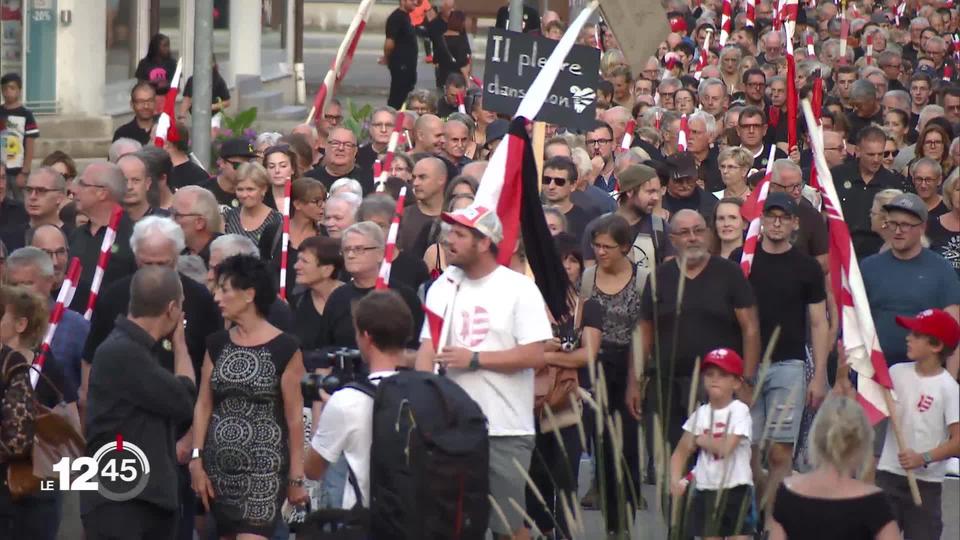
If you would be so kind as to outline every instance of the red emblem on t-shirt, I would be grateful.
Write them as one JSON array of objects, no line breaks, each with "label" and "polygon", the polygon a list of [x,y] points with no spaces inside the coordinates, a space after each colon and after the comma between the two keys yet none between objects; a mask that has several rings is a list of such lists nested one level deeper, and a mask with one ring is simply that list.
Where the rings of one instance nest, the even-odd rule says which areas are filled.
[{"label": "red emblem on t-shirt", "polygon": [[468,347],[474,347],[479,345],[485,338],[489,332],[490,328],[490,319],[488,311],[479,306],[475,306],[472,311],[465,310],[461,312],[461,328],[459,334],[460,341]]},{"label": "red emblem on t-shirt", "polygon": [[933,396],[925,395],[922,394],[919,399],[917,403],[917,407],[918,411],[922,412],[926,412],[930,409],[934,402]]}]

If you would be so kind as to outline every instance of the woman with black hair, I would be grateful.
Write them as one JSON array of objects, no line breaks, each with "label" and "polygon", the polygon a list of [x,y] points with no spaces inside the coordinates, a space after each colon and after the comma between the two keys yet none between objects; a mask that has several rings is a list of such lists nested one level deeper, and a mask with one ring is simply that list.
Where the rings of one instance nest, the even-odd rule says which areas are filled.
[{"label": "woman with black hair", "polygon": [[146,81],[152,84],[156,90],[157,95],[165,95],[169,89],[171,81],[176,69],[176,63],[171,54],[169,37],[161,33],[156,33],[150,40],[146,56],[139,61],[135,74],[136,78],[140,81]]},{"label": "woman with black hair", "polygon": [[295,505],[304,503],[308,499],[303,476],[303,401],[299,384],[304,374],[303,360],[296,337],[282,332],[267,321],[266,317],[276,296],[273,278],[265,263],[254,256],[236,255],[226,259],[216,267],[214,296],[223,316],[232,326],[208,336],[194,416],[194,439],[197,443],[190,465],[193,488],[207,509],[214,513],[218,536],[254,535],[270,539],[276,529],[284,499]]}]

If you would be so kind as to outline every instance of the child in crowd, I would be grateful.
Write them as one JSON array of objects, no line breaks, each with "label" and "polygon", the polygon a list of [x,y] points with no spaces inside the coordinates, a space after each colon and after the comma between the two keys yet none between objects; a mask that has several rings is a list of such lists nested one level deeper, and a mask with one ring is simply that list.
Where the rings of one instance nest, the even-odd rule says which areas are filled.
[{"label": "child in crowd", "polygon": [[[960,454],[960,387],[944,368],[945,360],[951,356],[960,341],[960,326],[950,314],[938,309],[929,309],[912,318],[897,316],[896,323],[910,331],[906,339],[909,362],[894,364],[889,371],[897,401],[897,416],[908,448],[899,449],[893,429],[888,429],[879,462],[876,482],[893,501],[895,515],[905,538],[913,540],[939,540],[942,530],[941,501],[942,485],[946,472],[947,460]],[[906,477],[906,470],[912,470],[917,479],[923,505],[914,506]]]},{"label": "child in crowd", "polygon": [[723,348],[708,352],[703,361],[703,386],[709,402],[700,406],[683,426],[684,433],[671,458],[671,492],[677,500],[685,492],[690,476],[685,474],[687,462],[694,453],[698,453],[692,476],[694,487],[691,516],[688,520],[686,534],[707,539],[729,538],[739,540],[747,540],[753,529],[749,513],[752,501],[752,475],[750,466],[751,454],[752,423],[749,406],[733,397],[742,384],[743,360],[734,350]]}]

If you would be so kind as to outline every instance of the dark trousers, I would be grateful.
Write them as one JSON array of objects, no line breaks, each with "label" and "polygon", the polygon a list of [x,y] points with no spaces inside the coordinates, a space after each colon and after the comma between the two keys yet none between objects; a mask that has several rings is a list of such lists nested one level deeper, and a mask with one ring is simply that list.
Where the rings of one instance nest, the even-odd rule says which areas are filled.
[{"label": "dark trousers", "polygon": [[913,502],[906,476],[902,476],[884,471],[876,471],[876,483],[887,495],[891,501],[895,517],[902,531],[905,540],[940,540],[943,527],[941,498],[942,494],[942,483],[917,480],[918,486],[922,501],[922,505],[918,507]]},{"label": "dark trousers", "polygon": [[535,440],[535,447],[528,473],[547,503],[546,507],[538,500],[528,485],[526,489],[526,507],[529,514],[541,531],[556,530],[554,518],[562,529],[556,533],[557,538],[570,537],[569,528],[566,522],[561,499],[561,492],[569,508],[573,512],[572,504],[578,504],[576,496],[577,490],[579,465],[582,448],[576,425],[560,429],[560,436],[563,446],[558,442],[556,432],[540,433],[539,428]]},{"label": "dark trousers", "polygon": [[104,503],[82,516],[86,540],[172,540],[176,537],[178,529],[178,512],[174,510],[167,510],[143,501],[134,500],[132,501]]},{"label": "dark trousers", "polygon": [[[627,530],[627,522],[633,523],[634,512],[642,501],[640,494],[640,472],[638,438],[639,424],[626,408],[627,364],[630,360],[628,351],[600,351],[599,360],[603,367],[607,386],[608,408],[595,421],[603,424],[593,431],[594,442],[600,475],[598,482],[603,497],[602,502],[608,532],[619,532]],[[620,419],[622,426],[622,439],[614,443],[609,427],[616,424],[615,417]],[[617,464],[618,460],[622,477],[620,482],[617,478]],[[621,447],[617,453],[615,444]],[[599,430],[601,435],[596,437]]]},{"label": "dark trousers", "polygon": [[176,537],[180,540],[193,540],[193,536],[197,503],[195,494],[192,489],[190,473],[187,465],[182,465],[177,467],[180,506],[179,511],[179,524]]},{"label": "dark trousers", "polygon": [[36,495],[23,498],[15,502],[11,498],[5,482],[6,476],[6,467],[0,467],[3,474],[3,480],[0,484],[0,538],[42,540],[56,540],[61,517],[62,503],[62,494],[58,492],[41,492]]},{"label": "dark trousers", "polygon": [[389,69],[391,76],[391,81],[388,100],[388,105],[396,109],[400,109],[406,100],[409,93],[414,89],[417,79],[417,65],[390,65]]}]

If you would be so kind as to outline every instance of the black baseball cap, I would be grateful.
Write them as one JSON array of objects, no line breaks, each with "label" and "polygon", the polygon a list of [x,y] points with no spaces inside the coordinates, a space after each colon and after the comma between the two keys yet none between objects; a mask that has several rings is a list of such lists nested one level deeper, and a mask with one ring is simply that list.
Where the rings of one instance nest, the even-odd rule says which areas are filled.
[{"label": "black baseball cap", "polygon": [[769,193],[764,203],[763,210],[765,212],[774,209],[779,209],[794,217],[797,212],[797,204],[788,194],[781,192],[776,192],[774,193]]},{"label": "black baseball cap", "polygon": [[240,137],[225,140],[221,145],[219,153],[219,158],[224,159],[234,157],[255,158],[257,155],[251,142],[244,138]]},{"label": "black baseball cap", "polygon": [[673,154],[666,159],[666,163],[672,167],[672,172],[671,179],[690,178],[698,178],[699,174],[693,154],[689,151],[685,151]]}]

